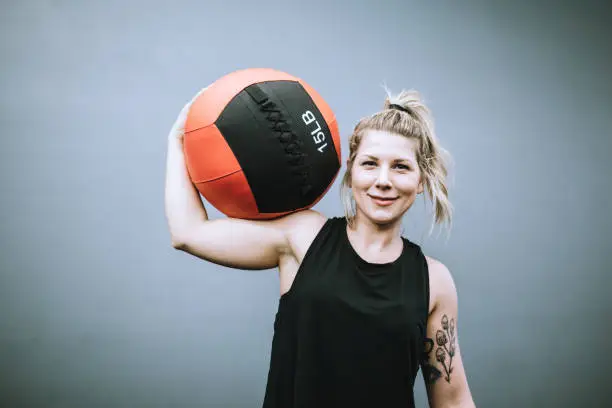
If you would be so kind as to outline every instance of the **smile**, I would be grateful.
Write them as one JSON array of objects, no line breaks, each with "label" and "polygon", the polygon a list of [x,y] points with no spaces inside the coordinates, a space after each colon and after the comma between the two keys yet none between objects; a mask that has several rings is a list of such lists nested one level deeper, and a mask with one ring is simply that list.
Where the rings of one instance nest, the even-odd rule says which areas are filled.
[{"label": "smile", "polygon": [[375,204],[379,205],[380,206],[388,206],[392,204],[397,198],[398,197],[383,197],[373,196],[369,195],[369,196]]}]

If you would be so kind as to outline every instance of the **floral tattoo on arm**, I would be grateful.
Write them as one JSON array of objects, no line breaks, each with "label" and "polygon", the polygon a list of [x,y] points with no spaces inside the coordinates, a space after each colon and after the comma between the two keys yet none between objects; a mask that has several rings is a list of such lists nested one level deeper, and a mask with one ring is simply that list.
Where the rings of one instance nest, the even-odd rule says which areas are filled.
[{"label": "floral tattoo on arm", "polygon": [[444,371],[444,379],[450,384],[450,375],[453,370],[452,363],[456,348],[455,323],[455,319],[448,319],[447,315],[443,315],[441,320],[442,330],[437,330],[436,334],[435,345],[433,340],[429,338],[425,338],[424,350],[421,363],[424,377],[427,384],[434,384],[443,374],[439,369],[430,362],[430,355],[436,344],[435,357],[436,361],[440,363]]}]

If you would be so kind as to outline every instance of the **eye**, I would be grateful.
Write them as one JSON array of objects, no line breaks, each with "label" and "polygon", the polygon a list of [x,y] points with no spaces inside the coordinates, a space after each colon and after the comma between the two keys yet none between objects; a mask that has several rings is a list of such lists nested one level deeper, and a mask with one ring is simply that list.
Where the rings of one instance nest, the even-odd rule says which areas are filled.
[{"label": "eye", "polygon": [[371,167],[371,166],[375,166],[376,164],[376,162],[371,160],[367,160],[367,161],[362,162],[362,166]]},{"label": "eye", "polygon": [[410,170],[411,168],[411,167],[405,164],[404,164],[399,163],[395,165],[395,167],[400,169],[403,170]]}]

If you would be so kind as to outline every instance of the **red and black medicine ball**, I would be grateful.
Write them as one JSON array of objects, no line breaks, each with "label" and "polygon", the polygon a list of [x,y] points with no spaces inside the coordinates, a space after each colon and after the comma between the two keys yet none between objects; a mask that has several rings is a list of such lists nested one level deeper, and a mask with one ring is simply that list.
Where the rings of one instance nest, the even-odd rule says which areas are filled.
[{"label": "red and black medicine ball", "polygon": [[216,208],[229,217],[247,219],[270,219],[313,206],[323,197],[337,176],[341,161],[340,138],[336,119],[331,109],[318,93],[301,79],[273,69],[253,68],[230,73],[214,82],[195,99],[188,114],[185,125],[184,148],[186,163],[190,178],[201,194]]}]

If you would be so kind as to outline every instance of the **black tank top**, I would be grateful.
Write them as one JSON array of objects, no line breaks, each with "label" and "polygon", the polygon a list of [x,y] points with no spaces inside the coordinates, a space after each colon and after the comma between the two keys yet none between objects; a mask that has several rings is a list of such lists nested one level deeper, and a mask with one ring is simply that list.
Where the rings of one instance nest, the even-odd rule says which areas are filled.
[{"label": "black tank top", "polygon": [[275,320],[270,365],[263,408],[366,408],[405,408],[414,406],[413,387],[423,353],[429,306],[429,280],[426,260],[419,246],[403,238],[403,253],[393,262],[382,264],[369,263],[359,256],[348,240],[345,218],[331,218],[326,221],[307,251],[290,290],[281,297]]}]

